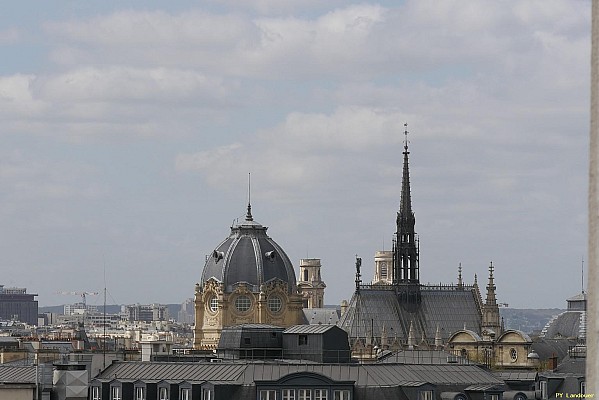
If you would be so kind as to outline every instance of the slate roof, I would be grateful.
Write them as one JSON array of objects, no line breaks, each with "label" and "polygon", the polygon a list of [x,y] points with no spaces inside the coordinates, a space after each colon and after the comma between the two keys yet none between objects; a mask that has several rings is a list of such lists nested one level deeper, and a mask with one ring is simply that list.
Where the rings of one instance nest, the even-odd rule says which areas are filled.
[{"label": "slate roof", "polygon": [[402,350],[394,352],[388,352],[388,354],[378,362],[381,363],[423,364],[437,364],[435,365],[444,364],[472,364],[472,362],[467,359],[455,354],[442,350]]},{"label": "slate roof", "polygon": [[480,367],[469,365],[415,365],[393,364],[373,364],[369,365],[285,363],[190,363],[140,362],[115,362],[100,374],[96,379],[100,381],[112,381],[115,375],[121,380],[131,380],[158,381],[165,380],[178,382],[185,381],[192,383],[207,381],[243,385],[250,385],[257,381],[275,381],[290,374],[298,372],[310,372],[322,375],[336,381],[355,382],[355,386],[376,386],[381,387],[404,386],[416,386],[426,383],[441,385],[459,384],[464,385],[500,385],[504,383]]},{"label": "slate roof", "polygon": [[400,305],[394,290],[362,289],[354,293],[347,310],[340,320],[339,326],[346,330],[350,338],[365,338],[371,335],[372,326],[374,338],[380,338],[384,325],[389,341],[396,337],[405,342],[408,338],[410,323],[413,322],[415,339],[419,341],[422,336],[422,331],[429,343],[433,343],[438,324],[444,343],[455,332],[465,327],[479,332],[482,318],[476,303],[474,290],[453,290],[434,286],[428,287],[422,284],[421,289],[422,302],[415,312],[410,312]]},{"label": "slate roof", "polygon": [[274,279],[280,279],[288,284],[288,290],[291,294],[297,291],[295,273],[290,259],[281,247],[266,234],[267,228],[253,220],[248,205],[248,214],[245,221],[231,227],[231,232],[228,238],[221,242],[207,259],[202,274],[202,285],[211,278],[214,278],[223,283],[227,292],[231,292],[235,284],[243,282],[249,285],[249,289],[253,291],[259,291],[260,285]]},{"label": "slate roof", "polygon": [[531,348],[538,354],[541,360],[546,360],[555,355],[559,360],[563,359],[568,353],[569,348],[577,344],[576,340],[568,339],[557,339],[539,338],[532,342]]},{"label": "slate roof", "polygon": [[573,338],[584,337],[586,332],[582,328],[581,321],[584,317],[585,311],[565,311],[551,319],[542,330],[542,336],[549,338]]}]

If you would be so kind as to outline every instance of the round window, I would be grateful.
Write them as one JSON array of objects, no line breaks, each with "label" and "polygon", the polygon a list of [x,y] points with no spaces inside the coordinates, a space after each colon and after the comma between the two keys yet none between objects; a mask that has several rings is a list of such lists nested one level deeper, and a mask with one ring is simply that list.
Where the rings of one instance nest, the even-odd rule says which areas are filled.
[{"label": "round window", "polygon": [[251,301],[249,297],[245,295],[239,295],[235,300],[235,308],[240,312],[246,312],[250,309],[251,305]]},{"label": "round window", "polygon": [[272,295],[268,297],[268,308],[271,312],[276,313],[282,310],[282,299],[277,295]]},{"label": "round window", "polygon": [[211,312],[217,312],[218,310],[218,298],[215,296],[214,296],[210,298],[209,303],[209,308]]},{"label": "round window", "polygon": [[518,354],[516,349],[515,348],[511,348],[510,351],[510,357],[513,363],[514,362],[517,360]]}]

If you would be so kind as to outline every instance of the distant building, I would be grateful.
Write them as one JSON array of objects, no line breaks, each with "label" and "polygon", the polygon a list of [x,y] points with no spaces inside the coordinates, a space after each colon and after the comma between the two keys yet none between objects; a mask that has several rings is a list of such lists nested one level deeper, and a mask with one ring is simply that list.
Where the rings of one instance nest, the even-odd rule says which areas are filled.
[{"label": "distant building", "polygon": [[181,304],[181,308],[177,316],[177,320],[179,323],[190,324],[194,324],[194,302],[193,298],[188,298]]},{"label": "distant building", "polygon": [[169,319],[168,308],[166,305],[156,304],[144,305],[136,304],[132,305],[124,306],[124,310],[125,314],[127,320],[131,322],[138,321],[148,322],[157,321],[166,321]]},{"label": "distant building", "polygon": [[309,259],[300,259],[300,274],[298,282],[297,281],[298,290],[302,295],[304,308],[324,308],[324,293],[326,286],[321,277],[321,260],[316,258]]},{"label": "distant building", "polygon": [[541,333],[541,337],[552,339],[558,339],[565,338],[586,340],[586,323],[587,319],[586,310],[586,294],[583,290],[581,293],[571,298],[567,299],[567,310],[555,316],[546,324]]},{"label": "distant building", "polygon": [[26,288],[7,288],[0,284],[0,320],[17,321],[23,322],[32,325],[37,325],[38,321],[38,301],[34,299],[38,294],[29,294],[26,292]]},{"label": "distant building", "polygon": [[217,246],[207,259],[202,273],[201,282],[196,285],[195,294],[195,315],[194,348],[216,348],[223,328],[232,325],[259,323],[285,327],[302,323],[302,297],[298,290],[295,273],[292,264],[284,250],[266,234],[268,228],[254,221],[251,211],[251,205],[248,204],[247,213],[243,221],[232,226],[228,237]]},{"label": "distant building", "polygon": [[81,302],[71,304],[64,304],[64,315],[68,316],[77,315],[83,315],[89,313],[98,313],[98,307],[94,305],[88,305]]},{"label": "distant building", "polygon": [[429,347],[436,341],[446,342],[454,333],[466,327],[480,335],[484,327],[498,335],[501,333],[498,324],[498,311],[495,296],[495,288],[491,271],[487,304],[483,303],[476,279],[473,285],[463,284],[461,276],[461,268],[457,284],[424,285],[420,280],[420,253],[419,242],[415,230],[415,216],[412,210],[407,135],[403,153],[403,172],[400,205],[396,218],[396,230],[391,251],[380,251],[375,253],[375,273],[371,284],[363,284],[361,270],[361,258],[356,259],[355,291],[348,305],[342,305],[342,315],[338,325],[348,332],[352,347],[363,353],[365,347],[375,347],[384,348],[392,345]]}]

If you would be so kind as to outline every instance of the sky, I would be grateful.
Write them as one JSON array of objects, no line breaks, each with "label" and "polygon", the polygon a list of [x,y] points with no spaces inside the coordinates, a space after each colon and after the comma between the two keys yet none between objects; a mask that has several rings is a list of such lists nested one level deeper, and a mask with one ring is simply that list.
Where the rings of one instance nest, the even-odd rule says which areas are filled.
[{"label": "sky", "polygon": [[231,223],[245,215],[250,172],[252,216],[286,252],[298,270],[300,258],[321,258],[326,304],[337,304],[353,295],[355,255],[362,257],[363,281],[372,280],[375,251],[390,250],[400,198],[404,123],[408,123],[412,203],[420,242],[421,283],[455,283],[460,262],[466,283],[486,284],[489,262],[494,262],[498,301],[515,308],[565,308],[565,299],[580,292],[587,251],[587,208],[590,48],[590,0],[443,1],[421,0],[362,2],[306,0],[94,1],[62,1],[50,2],[11,2],[0,14],[0,284],[37,293],[40,307],[75,302],[79,297],[59,292],[85,291],[101,293],[88,296],[88,304],[102,304],[105,286],[109,304],[179,303],[192,297],[207,255],[229,234]]}]

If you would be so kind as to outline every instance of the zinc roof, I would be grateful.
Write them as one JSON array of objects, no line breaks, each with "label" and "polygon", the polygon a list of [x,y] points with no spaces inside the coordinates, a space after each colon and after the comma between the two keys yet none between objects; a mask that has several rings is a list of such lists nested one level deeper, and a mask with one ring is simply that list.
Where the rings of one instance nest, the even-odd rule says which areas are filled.
[{"label": "zinc roof", "polygon": [[0,384],[14,384],[31,383],[35,384],[36,380],[36,371],[35,366],[8,366],[2,365],[0,368]]},{"label": "zinc roof", "polygon": [[498,371],[493,374],[499,379],[505,381],[535,381],[538,375],[536,371]]},{"label": "zinc roof", "polygon": [[294,334],[298,333],[305,334],[320,334],[325,332],[331,329],[336,328],[336,325],[296,325],[288,328],[283,331],[284,334]]},{"label": "zinc roof", "polygon": [[341,364],[266,363],[185,363],[151,362],[115,362],[96,378],[101,381],[112,381],[116,375],[118,380],[169,381],[186,381],[190,383],[208,381],[213,382],[218,381],[233,384],[251,384],[256,381],[276,381],[290,374],[298,372],[310,372],[325,376],[335,381],[351,382],[358,386],[370,387],[375,386],[385,387],[408,386],[416,386],[426,383],[441,385],[461,384],[466,385],[499,385],[503,383],[490,373],[476,366],[470,365],[420,365],[386,364],[355,365]]},{"label": "zinc roof", "polygon": [[247,366],[240,364],[218,363],[148,362],[115,362],[100,374],[97,379],[104,381],[111,381],[116,375],[118,379],[126,380],[127,379],[161,381],[165,380],[176,381],[187,381],[191,383],[209,381],[222,381],[233,382],[238,381]]}]

